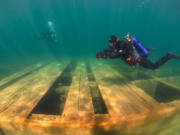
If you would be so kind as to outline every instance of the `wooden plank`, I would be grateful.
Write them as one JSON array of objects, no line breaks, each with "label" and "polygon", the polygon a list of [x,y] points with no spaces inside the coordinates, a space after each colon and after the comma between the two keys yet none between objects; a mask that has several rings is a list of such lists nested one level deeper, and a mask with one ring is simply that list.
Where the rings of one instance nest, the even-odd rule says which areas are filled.
[{"label": "wooden plank", "polygon": [[[0,103],[0,112],[4,111],[6,109],[11,105],[14,104],[15,101],[18,100],[20,93],[25,90],[25,88],[32,84],[35,81],[34,76],[34,75],[38,74],[40,71],[41,70],[37,71],[39,70],[36,71],[29,75],[24,78],[25,79],[20,80],[14,84],[11,85],[7,87],[2,91],[0,93],[1,100]],[[49,64],[47,67],[50,66]],[[43,69],[46,68],[45,66]]]},{"label": "wooden plank", "polygon": [[[13,133],[12,129],[21,130],[23,134],[29,133],[30,134],[70,134],[74,135],[81,134],[85,135],[114,133],[117,134],[124,132],[124,126],[126,127],[127,133],[130,133],[128,129],[133,130],[132,133],[138,128],[130,129],[144,122],[144,120],[140,121],[132,121],[139,118],[143,118],[147,116],[151,117],[151,113],[155,111],[160,110],[162,106],[157,102],[142,91],[129,82],[127,83],[123,76],[110,68],[109,66],[105,65],[101,66],[96,63],[92,62],[92,69],[95,79],[90,78],[88,81],[88,76],[86,72],[85,67],[79,65],[73,74],[72,82],[69,88],[69,92],[65,104],[64,110],[62,116],[56,115],[32,114],[30,118],[24,122],[24,121],[29,113],[48,89],[57,76],[63,72],[64,67],[57,68],[55,64],[50,65],[37,72],[30,77],[28,77],[30,82],[22,87],[25,89],[20,92],[16,91],[18,99],[10,108],[6,109],[6,113],[3,113],[3,118],[1,112],[0,117],[0,124],[6,129],[7,125],[5,124],[9,123],[9,129],[5,133],[9,133],[9,134]],[[98,85],[102,95],[111,117],[103,114],[94,114],[92,99],[92,96],[90,92],[89,86]],[[131,122],[127,123],[128,119]],[[10,128],[11,130],[11,133],[9,131]],[[10,97],[9,99],[13,101]]]},{"label": "wooden plank", "polygon": [[[68,95],[66,101],[64,108],[62,118],[60,115],[59,117],[54,115],[34,114],[33,113],[31,118],[30,116],[30,121],[38,122],[39,123],[44,121],[48,121],[49,125],[51,122],[51,124],[56,123],[56,124],[66,126],[64,125],[71,126],[76,126],[85,125],[94,124],[94,110],[92,102],[92,96],[89,87],[89,81],[88,81],[86,69],[84,65],[79,64],[75,72],[74,73],[71,85],[69,89]],[[101,116],[96,116],[99,117]]]},{"label": "wooden plank", "polygon": [[0,87],[5,84],[9,82],[10,81],[22,76],[23,75],[31,71],[41,67],[49,62],[44,63],[46,62],[41,63],[43,64],[37,64],[30,66],[29,66],[25,68],[19,72],[13,73],[13,74],[6,77],[4,79],[0,80]]},{"label": "wooden plank", "polygon": [[105,101],[105,103],[108,109],[108,111],[111,117],[117,116],[118,117],[123,116],[123,113],[122,113],[120,108],[118,98],[119,100],[120,95],[116,94],[114,94],[114,90],[115,91],[117,91],[117,87],[116,90],[114,88],[113,84],[111,83],[106,83],[106,82],[102,80],[104,79],[108,79],[104,77],[106,77],[106,76],[110,77],[109,73],[106,71],[105,70],[103,65],[103,68],[98,68],[98,63],[93,63],[95,62],[91,63],[91,66],[97,82],[101,92],[102,96]]},{"label": "wooden plank", "polygon": [[59,127],[60,125],[67,126],[79,126],[83,124],[89,124],[94,122],[93,120],[94,112],[93,108],[91,94],[88,85],[87,75],[85,67],[81,65],[79,65],[74,73],[71,85],[69,89],[68,95],[66,100],[62,116],[54,115],[36,114],[32,114],[32,116],[30,118],[30,122],[36,122],[40,124],[45,122],[48,121],[47,125],[48,124],[58,124]]},{"label": "wooden plank", "polygon": [[76,68],[77,62],[73,61],[69,63],[63,71],[60,76],[57,77],[57,78],[51,86],[47,92],[34,109],[32,113],[42,114],[55,115],[62,115],[63,109],[64,109],[64,105],[66,101],[67,93],[68,95],[70,84],[71,86],[73,74]]},{"label": "wooden plank", "polygon": [[97,114],[107,114],[108,112],[105,104],[100,91],[95,78],[90,66],[88,62],[86,65],[87,74],[89,83],[89,86],[92,98],[94,109],[94,113]]},{"label": "wooden plank", "polygon": [[[25,90],[25,88],[29,86],[30,84],[31,86],[36,78],[36,75],[41,71],[37,71],[39,72],[36,72],[28,76],[22,80],[18,81],[17,83],[10,86],[6,89],[5,90],[2,94],[1,92],[1,98],[2,98],[4,99],[0,102],[1,104],[1,108],[3,105],[3,101],[6,105],[6,103],[10,104],[8,103],[12,103],[12,104],[18,100],[18,99],[21,95],[21,92]],[[6,106],[8,107],[11,105]]]},{"label": "wooden plank", "polygon": [[90,91],[88,86],[88,82],[87,77],[86,70],[84,66],[84,65],[79,64],[75,73],[72,84],[69,91],[65,106],[64,110],[63,115],[64,122],[68,122],[75,125],[88,124],[92,122],[93,121],[92,116],[93,118],[94,113]]},{"label": "wooden plank", "polygon": [[92,96],[90,91],[89,86],[87,75],[86,69],[85,66],[81,66],[80,79],[80,85],[79,90],[80,94],[79,99],[79,109],[80,123],[83,124],[91,124],[93,122],[94,110],[92,100]]},{"label": "wooden plank", "polygon": [[105,100],[109,112],[111,116],[111,117],[118,118],[126,118],[132,115],[137,115],[141,116],[140,114],[150,113],[151,112],[162,109],[163,108],[161,104],[160,104],[148,95],[142,90],[134,85],[129,83],[126,83],[126,81],[123,77],[123,76],[118,73],[104,64],[103,66],[98,66],[98,62],[92,62],[93,71],[97,81],[103,97]]},{"label": "wooden plank", "polygon": [[[78,105],[77,107],[78,96],[76,95],[76,96],[73,94],[79,94],[79,93],[75,91],[79,91],[79,73],[77,69],[76,69],[76,61],[75,63],[71,63],[66,67],[58,78],[60,77],[60,81],[58,84],[58,86],[62,86],[57,89],[56,92],[61,91],[66,87],[67,95],[67,97],[62,97],[67,99],[63,100],[64,101],[66,101],[64,106],[64,103],[63,106],[62,107],[62,103],[61,101],[59,104],[61,110],[60,113],[63,110],[62,115],[62,116],[60,116],[61,114],[59,113],[57,114],[52,113],[52,114],[49,113],[49,109],[47,114],[40,114],[44,112],[40,111],[32,111],[32,114],[28,121],[29,122],[32,124],[39,125],[40,125],[43,123],[47,125],[57,125],[59,126],[63,124],[65,127],[65,125],[69,125],[70,126],[73,121],[74,123],[74,117],[76,118],[80,118],[73,115],[78,115]],[[52,103],[46,102],[43,106],[47,104],[51,104]],[[71,78],[72,76],[72,81],[71,83]],[[52,91],[49,91],[49,95],[50,93]],[[35,109],[37,110],[39,108]],[[71,67],[74,66],[75,66],[75,67]],[[47,94],[46,97],[48,96]],[[75,69],[75,73],[74,71]],[[69,74],[70,72],[71,74]],[[70,76],[68,75],[72,75]],[[37,107],[39,106],[35,106]],[[72,65],[73,64],[75,65]]]},{"label": "wooden plank", "polygon": [[[62,71],[67,63],[68,62],[64,62],[64,63],[62,66],[62,67],[57,66],[57,63],[51,65],[44,68],[37,73],[32,75],[29,79],[33,79],[33,82],[31,82],[31,85],[25,85],[25,89],[24,87],[23,91],[17,91],[18,93],[18,100],[8,108],[0,114],[1,120],[10,120],[14,122],[14,123],[18,122],[23,123],[23,122],[27,117],[31,111],[41,98],[46,92],[47,91],[49,87],[55,79]],[[13,99],[8,99],[13,101],[15,99],[11,98]],[[28,81],[27,79],[26,81]]]},{"label": "wooden plank", "polygon": [[161,77],[160,80],[161,80],[169,85],[171,85],[180,89],[180,76],[174,76],[170,77]]},{"label": "wooden plank", "polygon": [[64,123],[70,123],[68,124],[75,122],[76,122],[77,125],[79,125],[79,116],[78,111],[79,95],[79,88],[80,74],[79,65],[76,69],[72,79],[72,83],[69,89],[69,90],[65,104],[63,112],[63,118],[62,118]]}]

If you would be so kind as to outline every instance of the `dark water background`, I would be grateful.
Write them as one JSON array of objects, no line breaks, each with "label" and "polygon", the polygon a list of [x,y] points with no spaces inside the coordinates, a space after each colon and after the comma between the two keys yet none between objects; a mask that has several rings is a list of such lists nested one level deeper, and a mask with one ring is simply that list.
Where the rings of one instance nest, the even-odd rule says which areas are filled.
[{"label": "dark water background", "polygon": [[[180,2],[179,0],[17,0],[0,0],[0,51],[1,71],[5,70],[7,66],[22,67],[23,65],[27,65],[35,61],[55,57],[79,57],[83,58],[88,56],[94,57],[97,52],[108,47],[108,39],[113,34],[124,37],[127,32],[129,32],[136,36],[145,46],[152,46],[156,48],[151,54],[150,59],[156,60],[168,51],[180,54],[180,47],[179,43],[180,35],[179,33],[180,29],[180,16],[179,12]],[[56,30],[59,42],[55,44],[42,39],[38,38],[42,33],[47,31],[48,27],[48,21],[52,21]],[[177,61],[171,61],[168,65],[171,67],[176,65]]]}]

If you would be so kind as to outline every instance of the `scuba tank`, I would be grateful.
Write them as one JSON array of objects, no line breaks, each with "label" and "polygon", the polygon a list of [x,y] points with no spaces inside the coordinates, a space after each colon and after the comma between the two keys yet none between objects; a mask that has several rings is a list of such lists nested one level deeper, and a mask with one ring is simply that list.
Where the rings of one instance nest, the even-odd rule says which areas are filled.
[{"label": "scuba tank", "polygon": [[129,34],[127,34],[125,38],[127,39],[127,41],[132,43],[132,44],[136,49],[141,56],[142,57],[146,57],[150,54],[149,53],[148,49],[143,46],[142,43],[141,43],[136,39],[137,38]]}]

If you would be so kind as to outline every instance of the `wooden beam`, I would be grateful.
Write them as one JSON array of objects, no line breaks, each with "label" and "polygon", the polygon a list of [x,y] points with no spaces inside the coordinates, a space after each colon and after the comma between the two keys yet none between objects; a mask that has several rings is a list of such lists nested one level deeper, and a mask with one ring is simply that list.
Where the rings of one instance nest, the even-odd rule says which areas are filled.
[{"label": "wooden beam", "polygon": [[[5,110],[1,112],[0,117],[1,117],[0,121],[6,121],[11,120],[12,123],[23,123],[26,119],[27,117],[34,107],[43,96],[46,92],[52,83],[56,78],[62,71],[65,67],[66,64],[67,66],[67,62],[63,62],[63,64],[60,68],[56,63],[51,64],[36,72],[22,81],[25,83],[26,82],[28,83],[22,87],[24,89],[17,89],[14,92],[18,98],[13,99],[11,95],[10,98],[3,100],[8,100],[7,104],[12,101],[14,103],[8,106]],[[22,85],[22,83],[21,81],[14,84],[14,86],[15,88],[18,83],[18,85]]]},{"label": "wooden beam", "polygon": [[96,62],[92,61],[91,63],[93,71],[94,74],[97,81],[103,97],[107,106],[111,117],[115,119],[121,119],[136,118],[130,116],[134,116],[143,117],[148,113],[150,113],[162,110],[163,107],[164,109],[164,105],[159,104],[158,102],[148,95],[142,90],[134,85],[130,83],[127,83],[125,78],[120,73],[115,71],[105,64],[101,65],[100,65]]}]

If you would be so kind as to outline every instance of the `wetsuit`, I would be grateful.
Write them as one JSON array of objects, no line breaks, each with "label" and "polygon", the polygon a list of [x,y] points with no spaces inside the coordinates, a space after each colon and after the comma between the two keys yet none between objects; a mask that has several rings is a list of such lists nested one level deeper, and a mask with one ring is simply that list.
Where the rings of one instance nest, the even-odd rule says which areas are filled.
[{"label": "wetsuit", "polygon": [[137,66],[139,65],[144,67],[145,68],[151,69],[154,70],[158,68],[172,58],[171,55],[167,54],[167,55],[161,58],[161,59],[154,63],[149,60],[145,57],[140,56],[134,57],[137,56],[133,54],[135,54],[135,48],[134,50],[133,45],[126,40],[120,40],[111,48],[98,53],[96,56],[98,58],[120,58],[124,61],[131,66]]}]

